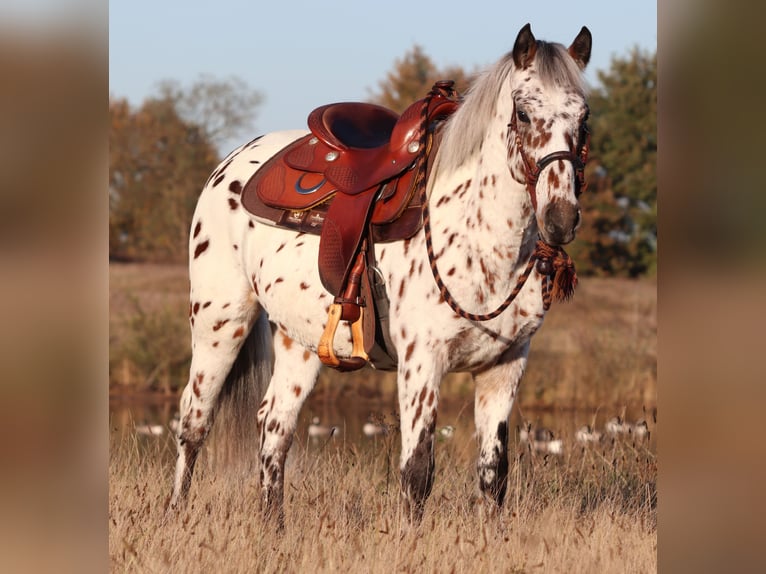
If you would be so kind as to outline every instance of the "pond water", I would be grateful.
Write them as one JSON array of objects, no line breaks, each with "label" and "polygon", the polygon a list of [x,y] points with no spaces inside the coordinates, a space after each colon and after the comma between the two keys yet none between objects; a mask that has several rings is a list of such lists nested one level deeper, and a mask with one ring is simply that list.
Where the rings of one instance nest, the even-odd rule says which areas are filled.
[{"label": "pond water", "polygon": [[[363,448],[379,441],[379,436],[365,435],[365,424],[371,421],[380,422],[392,429],[397,426],[397,405],[394,397],[371,400],[349,397],[339,401],[312,395],[302,409],[294,443],[309,445],[327,441],[326,436],[311,437],[310,428],[315,418],[325,427],[336,427],[332,441],[341,444],[351,444]],[[172,430],[178,410],[178,399],[141,396],[111,397],[110,402],[110,432],[114,441],[134,436],[139,449],[147,449],[171,459],[175,456]],[[519,440],[519,431],[526,421],[537,427],[544,427],[551,430],[555,439],[562,439],[566,449],[576,445],[575,436],[577,430],[585,425],[590,425],[606,436],[605,428],[607,421],[621,414],[627,423],[633,424],[642,419],[647,421],[650,433],[648,438],[650,450],[656,452],[656,411],[646,411],[641,407],[630,409],[595,409],[579,410],[575,409],[545,410],[527,408],[515,404],[510,419],[510,445],[516,445]],[[474,441],[473,398],[449,399],[443,397],[439,405],[437,431],[439,440]]]}]

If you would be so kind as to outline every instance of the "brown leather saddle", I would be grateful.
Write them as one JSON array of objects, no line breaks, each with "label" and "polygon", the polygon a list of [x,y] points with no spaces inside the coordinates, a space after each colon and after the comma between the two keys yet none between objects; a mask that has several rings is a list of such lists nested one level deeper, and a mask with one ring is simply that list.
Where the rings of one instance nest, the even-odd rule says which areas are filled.
[{"label": "brown leather saddle", "polygon": [[[423,134],[457,109],[458,101],[451,80],[435,83],[427,97],[414,103],[400,116],[388,109],[374,104],[350,102],[325,105],[313,110],[308,117],[309,134],[290,144],[265,163],[246,184],[242,193],[242,206],[261,220],[298,231],[320,235],[318,264],[320,277],[325,288],[335,296],[317,352],[323,363],[341,370],[354,370],[365,365],[376,342],[376,325],[371,283],[376,281],[368,260],[372,255],[374,242],[391,242],[412,237],[422,227],[422,207],[420,194],[415,193],[415,176],[419,162],[427,162],[431,138]],[[339,359],[333,351],[333,339],[340,320],[350,321],[352,330],[353,350],[351,359]]]}]

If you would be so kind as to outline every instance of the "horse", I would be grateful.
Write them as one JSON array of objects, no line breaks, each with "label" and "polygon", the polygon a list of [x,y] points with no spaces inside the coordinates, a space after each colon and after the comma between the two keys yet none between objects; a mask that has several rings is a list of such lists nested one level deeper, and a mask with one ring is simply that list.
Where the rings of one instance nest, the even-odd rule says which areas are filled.
[{"label": "horse", "polygon": [[[512,49],[474,82],[448,119],[426,183],[428,224],[408,240],[374,245],[375,263],[390,300],[389,334],[396,351],[397,390],[401,428],[400,488],[405,510],[412,521],[420,521],[434,481],[434,444],[441,379],[447,372],[470,372],[475,382],[475,423],[479,454],[476,466],[479,489],[490,508],[502,508],[508,480],[508,421],[532,340],[547,311],[545,270],[532,266],[539,243],[558,248],[572,241],[580,222],[579,195],[582,191],[584,138],[588,113],[586,84],[582,73],[591,57],[591,32],[584,26],[569,46],[535,39],[529,23],[519,31]],[[308,132],[294,130],[265,134],[231,152],[211,175],[200,196],[192,220],[189,245],[190,315],[193,351],[189,379],[180,399],[181,424],[177,436],[177,459],[169,510],[177,509],[187,500],[196,459],[211,428],[223,387],[249,385],[262,401],[242,400],[242,417],[256,418],[259,449],[261,512],[284,523],[284,466],[302,405],[312,390],[322,364],[315,353],[333,296],[323,288],[317,268],[319,238],[257,221],[239,205],[242,187],[267,160]],[[238,360],[261,362],[256,383],[246,375],[254,369],[231,369]],[[337,356],[351,356],[353,339],[350,334],[337,340]],[[516,293],[493,313],[489,312],[510,292]]]}]

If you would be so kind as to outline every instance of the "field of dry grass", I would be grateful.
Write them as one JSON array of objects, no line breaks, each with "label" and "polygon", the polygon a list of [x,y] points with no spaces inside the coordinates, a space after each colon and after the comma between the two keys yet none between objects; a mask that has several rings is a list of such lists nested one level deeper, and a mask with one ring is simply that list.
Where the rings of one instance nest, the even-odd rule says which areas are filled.
[{"label": "field of dry grass", "polygon": [[[372,441],[357,437],[364,417],[375,410],[387,417],[395,408],[395,376],[366,370],[345,376],[325,370],[303,413],[286,471],[286,529],[281,536],[258,517],[257,471],[244,475],[223,463],[214,439],[201,454],[188,508],[173,520],[163,522],[163,509],[170,487],[175,450],[170,437],[139,437],[131,432],[132,406],[113,412],[109,473],[109,552],[112,572],[335,572],[647,572],[656,571],[656,515],[657,493],[656,422],[649,414],[657,405],[656,281],[583,278],[572,302],[554,305],[533,342],[529,363],[511,420],[512,428],[527,418],[546,424],[546,409],[565,409],[553,414],[556,436],[565,440],[564,456],[540,455],[514,441],[507,504],[498,515],[489,517],[478,495],[475,467],[476,449],[471,418],[472,384],[467,374],[451,374],[442,385],[439,424],[456,424],[455,437],[436,446],[436,482],[421,526],[413,529],[402,519],[398,493],[398,434]],[[185,382],[189,350],[187,278],[184,266],[110,265],[110,389],[116,397],[166,394],[172,397]],[[652,440],[644,443],[630,437],[584,446],[574,443],[574,428],[591,420],[602,427],[607,418],[627,410],[633,420],[642,415],[651,421]],[[337,438],[328,443],[309,443],[304,430],[311,412],[340,417],[345,425]],[[163,408],[162,424],[174,408],[175,398]]]},{"label": "field of dry grass", "polygon": [[490,517],[479,497],[475,472],[475,446],[471,436],[441,441],[436,449],[437,479],[422,524],[416,529],[403,520],[398,495],[397,437],[396,433],[362,445],[338,440],[314,443],[298,436],[288,459],[286,478],[286,528],[281,536],[258,515],[257,472],[243,478],[208,453],[200,459],[187,509],[165,523],[163,509],[170,486],[173,450],[166,436],[144,445],[135,435],[114,435],[110,459],[109,553],[112,572],[563,572],[656,572],[657,531],[656,527],[657,465],[655,456],[645,444],[628,439],[610,440],[583,448],[568,443],[566,456],[538,455],[519,443],[513,446],[508,499],[502,511]]}]

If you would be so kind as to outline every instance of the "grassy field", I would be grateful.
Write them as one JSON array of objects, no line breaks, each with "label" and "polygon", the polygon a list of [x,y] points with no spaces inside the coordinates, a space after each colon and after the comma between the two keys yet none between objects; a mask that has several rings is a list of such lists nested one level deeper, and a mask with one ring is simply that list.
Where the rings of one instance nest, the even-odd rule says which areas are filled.
[{"label": "grassy field", "polygon": [[[554,305],[533,342],[529,363],[510,423],[515,426],[533,410],[578,409],[578,414],[555,429],[565,441],[564,456],[540,455],[514,440],[507,503],[499,514],[490,516],[479,497],[475,469],[476,450],[470,413],[473,386],[467,374],[450,375],[442,385],[439,424],[454,423],[458,428],[453,439],[438,443],[436,481],[421,527],[413,528],[403,521],[398,494],[399,435],[395,432],[373,442],[354,439],[362,420],[375,409],[387,417],[395,407],[394,375],[365,370],[348,376],[325,370],[303,413],[286,471],[286,529],[281,536],[258,516],[257,471],[244,475],[218,455],[215,437],[201,454],[188,508],[171,521],[163,522],[163,508],[170,489],[175,448],[169,436],[145,438],[131,433],[131,425],[114,422],[109,464],[109,535],[112,572],[336,572],[656,572],[656,515],[657,493],[656,418],[657,375],[656,366],[656,282],[584,278],[570,303]],[[111,265],[110,270],[110,390],[115,397],[167,396],[173,399],[186,380],[189,355],[187,276],[183,266]],[[634,420],[644,411],[652,430],[652,442],[636,442],[632,437],[609,439],[584,447],[573,441],[574,428],[592,418],[601,427],[606,418],[627,410]],[[304,431],[311,410],[353,403],[358,421],[346,421],[343,434],[329,443],[310,443]]]},{"label": "grassy field", "polygon": [[655,456],[645,445],[628,439],[608,440],[583,448],[568,444],[566,456],[538,455],[523,445],[513,445],[509,494],[505,508],[491,516],[479,497],[474,468],[476,447],[470,437],[438,443],[436,482],[421,526],[412,528],[402,517],[398,495],[397,448],[398,436],[394,433],[365,446],[335,441],[312,443],[298,439],[289,454],[286,477],[286,530],[280,535],[258,515],[257,473],[247,477],[227,471],[226,465],[208,455],[201,457],[187,509],[165,523],[163,509],[170,486],[172,443],[164,437],[148,448],[132,435],[113,438],[110,466],[109,539],[112,572],[554,572],[656,572],[657,532],[656,528],[657,468]]}]

